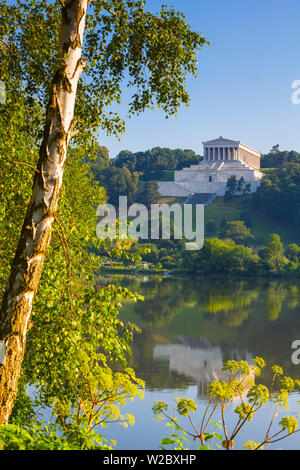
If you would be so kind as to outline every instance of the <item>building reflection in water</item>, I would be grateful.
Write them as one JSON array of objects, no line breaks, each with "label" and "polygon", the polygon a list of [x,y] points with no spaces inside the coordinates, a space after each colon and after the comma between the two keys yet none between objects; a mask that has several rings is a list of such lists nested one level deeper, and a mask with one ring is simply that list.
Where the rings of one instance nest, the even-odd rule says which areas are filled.
[{"label": "building reflection in water", "polygon": [[[222,370],[225,361],[220,347],[213,347],[206,338],[188,338],[182,336],[178,338],[181,343],[175,344],[156,344],[153,351],[153,358],[157,360],[168,360],[170,371],[175,372],[180,375],[194,380],[198,386],[198,398],[202,398],[207,397],[206,390],[209,383],[214,380],[227,380],[228,374]],[[251,362],[253,355],[246,351],[240,351],[233,349],[227,352],[231,360],[244,360]]]}]

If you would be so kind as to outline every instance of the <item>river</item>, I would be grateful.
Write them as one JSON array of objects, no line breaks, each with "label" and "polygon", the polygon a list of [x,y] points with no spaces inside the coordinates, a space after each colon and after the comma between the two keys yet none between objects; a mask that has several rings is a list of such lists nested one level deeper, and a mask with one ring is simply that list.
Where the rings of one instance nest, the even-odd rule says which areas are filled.
[{"label": "river", "polygon": [[[207,403],[206,389],[209,382],[222,376],[222,367],[225,361],[230,359],[251,361],[254,356],[262,356],[268,364],[281,364],[285,373],[295,379],[300,379],[300,365],[293,365],[291,358],[293,351],[291,347],[294,340],[300,339],[300,280],[236,279],[217,278],[201,279],[179,278],[152,276],[126,276],[114,275],[107,278],[105,282],[121,285],[143,295],[145,301],[125,304],[121,311],[121,319],[137,324],[143,330],[134,337],[133,354],[128,363],[146,383],[145,398],[128,404],[122,412],[132,413],[136,419],[134,426],[124,430],[120,425],[111,425],[105,432],[106,437],[116,439],[118,449],[159,449],[161,438],[168,436],[169,428],[163,423],[155,421],[152,410],[153,402],[161,400],[166,401],[173,410],[175,397],[191,398],[196,401],[199,410],[195,414],[195,421],[198,425]],[[273,404],[268,404],[242,430],[235,442],[235,448],[242,448],[243,443],[249,439],[258,442],[263,438],[274,408]],[[300,449],[300,433],[272,445],[271,449]],[[290,396],[290,409],[286,414],[297,417],[300,410],[300,394],[294,391]],[[236,421],[235,409],[237,402],[226,409],[226,415],[230,428]],[[270,385],[271,373],[265,373],[258,379],[261,384]],[[189,448],[194,449],[200,444],[194,441]]]}]

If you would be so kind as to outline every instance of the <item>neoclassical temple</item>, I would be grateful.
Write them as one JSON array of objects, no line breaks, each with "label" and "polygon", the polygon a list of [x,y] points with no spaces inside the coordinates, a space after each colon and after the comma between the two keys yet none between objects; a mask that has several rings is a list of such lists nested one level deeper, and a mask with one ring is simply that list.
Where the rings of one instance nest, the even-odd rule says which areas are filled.
[{"label": "neoclassical temple", "polygon": [[203,142],[203,149],[204,161],[240,161],[245,163],[256,169],[260,169],[260,161],[261,153],[243,144],[239,141],[234,141],[226,139],[225,140],[222,136],[218,139],[212,140],[213,141]]},{"label": "neoclassical temple", "polygon": [[160,194],[164,196],[190,197],[194,195],[206,194],[223,196],[225,194],[227,181],[234,174],[238,180],[243,177],[246,184],[250,184],[250,191],[255,192],[264,174],[260,171],[260,161],[261,153],[237,141],[226,139],[221,136],[220,138],[205,142],[203,142],[203,160],[197,165],[193,165],[187,168],[174,172],[174,182],[159,182],[158,186]]}]

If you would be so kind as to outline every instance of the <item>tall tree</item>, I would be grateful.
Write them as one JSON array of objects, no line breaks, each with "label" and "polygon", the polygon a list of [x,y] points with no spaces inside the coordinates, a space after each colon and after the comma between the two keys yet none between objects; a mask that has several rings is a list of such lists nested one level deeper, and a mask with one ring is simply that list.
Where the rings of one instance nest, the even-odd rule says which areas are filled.
[{"label": "tall tree", "polygon": [[0,395],[0,424],[6,424],[11,413],[25,350],[26,335],[30,323],[33,300],[37,291],[45,257],[51,237],[51,232],[56,213],[58,200],[63,178],[63,172],[67,150],[74,124],[74,110],[77,86],[79,78],[83,70],[85,63],[81,56],[86,13],[88,1],[84,0],[65,2],[62,8],[60,36],[58,50],[57,69],[52,79],[43,140],[40,149],[39,159],[33,185],[32,195],[22,229],[16,254],[12,265],[8,288],[4,296],[1,311],[1,337],[6,345],[6,351],[5,362],[1,370]]},{"label": "tall tree", "polygon": [[[8,286],[3,299],[0,317],[0,337],[6,344],[5,362],[1,369],[0,392],[0,424],[7,424],[13,407],[25,348],[26,336],[31,320],[32,305],[37,292],[44,261],[51,238],[62,182],[68,147],[73,134],[80,131],[78,138],[83,140],[95,136],[99,127],[116,134],[124,129],[124,124],[120,117],[106,110],[113,101],[120,102],[121,88],[124,77],[129,75],[129,85],[135,88],[129,110],[131,114],[138,113],[157,104],[168,114],[174,114],[181,102],[188,103],[189,98],[185,88],[184,79],[187,73],[196,74],[197,66],[196,53],[206,42],[202,35],[192,32],[179,12],[163,7],[159,15],[155,15],[147,11],[143,1],[117,0],[57,0],[53,2],[46,0],[13,1],[8,4],[5,0],[1,0],[0,33],[1,63],[1,79],[8,82],[13,75],[14,79],[8,87],[8,93],[26,93],[28,97],[44,103],[48,102],[41,146],[33,184],[32,193],[11,270]],[[79,83],[79,79],[86,65],[85,79]],[[77,103],[76,121],[74,118],[75,99]]]},{"label": "tall tree", "polygon": [[261,257],[263,260],[267,269],[269,270],[280,271],[285,266],[286,262],[284,255],[284,249],[279,234],[270,234],[267,239],[267,241],[264,247],[261,251]]},{"label": "tall tree", "polygon": [[146,205],[146,206],[149,210],[151,208],[151,204],[155,204],[158,202],[160,195],[158,189],[158,185],[157,181],[146,181],[145,185],[143,190],[139,196],[138,201],[139,202]]},{"label": "tall tree", "polygon": [[104,146],[100,146],[100,145],[94,149],[93,150],[93,155],[89,156],[86,160],[90,167],[92,172],[95,176],[96,178],[103,169],[109,167],[110,165],[109,150]]}]

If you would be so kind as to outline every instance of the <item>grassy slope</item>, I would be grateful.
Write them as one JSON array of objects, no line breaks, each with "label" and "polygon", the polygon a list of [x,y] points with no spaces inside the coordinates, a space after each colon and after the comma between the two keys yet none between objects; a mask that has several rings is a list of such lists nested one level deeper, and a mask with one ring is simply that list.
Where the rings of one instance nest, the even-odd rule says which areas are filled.
[{"label": "grassy slope", "polygon": [[[220,225],[223,218],[227,221],[240,220],[240,214],[244,211],[248,211],[251,217],[253,226],[251,231],[255,238],[248,246],[259,247],[263,246],[265,241],[269,234],[276,233],[280,235],[282,241],[285,245],[291,243],[300,243],[300,239],[295,230],[295,227],[281,224],[270,219],[263,214],[253,209],[251,202],[251,196],[246,195],[244,196],[238,196],[227,202],[221,197],[217,197],[210,206],[205,206],[205,224],[212,220],[216,223],[218,230],[216,236],[219,236],[221,230]],[[160,204],[164,203],[171,204],[184,202],[184,198],[166,197],[162,197],[159,201]]]},{"label": "grassy slope", "polygon": [[241,212],[245,210],[249,212],[251,217],[253,226],[251,231],[255,238],[252,243],[252,246],[262,246],[264,241],[270,233],[275,233],[279,234],[284,244],[292,243],[294,242],[299,243],[299,238],[295,232],[294,227],[281,224],[270,219],[263,214],[253,209],[250,195],[234,197],[232,201],[227,202],[221,197],[216,198],[211,205],[205,207],[205,223],[212,220],[220,227],[221,220],[224,218],[226,221],[239,220]]}]

